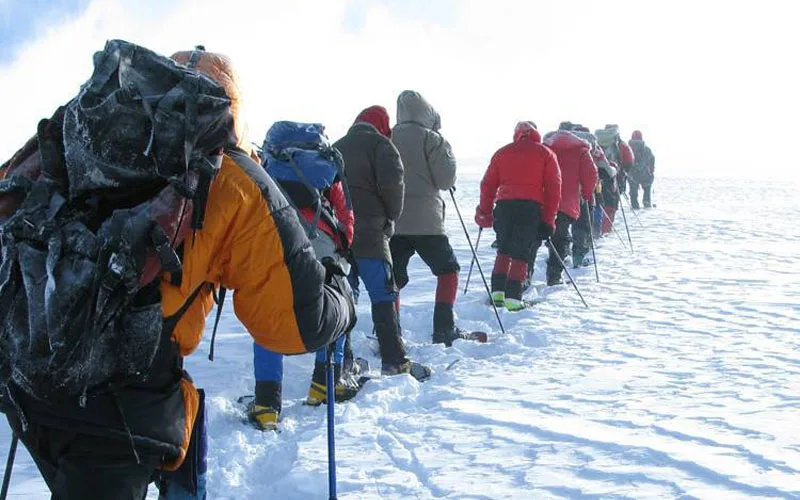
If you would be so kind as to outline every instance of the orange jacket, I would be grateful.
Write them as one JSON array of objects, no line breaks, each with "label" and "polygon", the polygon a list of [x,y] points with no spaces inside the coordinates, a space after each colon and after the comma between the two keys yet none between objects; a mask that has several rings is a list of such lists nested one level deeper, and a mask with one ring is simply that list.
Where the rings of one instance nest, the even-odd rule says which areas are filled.
[{"label": "orange jacket", "polygon": [[315,258],[295,211],[285,200],[274,183],[259,165],[244,154],[225,154],[221,169],[211,186],[207,202],[204,228],[185,239],[180,286],[172,285],[172,276],[166,273],[161,284],[163,315],[168,318],[180,313],[184,306],[189,305],[181,315],[172,334],[183,356],[191,354],[199,343],[205,327],[205,318],[213,307],[212,287],[222,286],[233,290],[233,303],[235,314],[258,344],[272,351],[287,354],[296,354],[316,350],[345,328],[337,293],[323,287],[325,269]]}]

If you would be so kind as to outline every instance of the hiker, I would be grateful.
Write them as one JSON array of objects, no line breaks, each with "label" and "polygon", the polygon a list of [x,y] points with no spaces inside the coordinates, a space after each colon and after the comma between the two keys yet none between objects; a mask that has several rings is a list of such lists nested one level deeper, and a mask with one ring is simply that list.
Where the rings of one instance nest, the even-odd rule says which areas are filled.
[{"label": "hiker", "polygon": [[388,375],[407,373],[419,375],[424,379],[430,373],[428,369],[408,359],[402,339],[398,311],[395,305],[398,295],[394,280],[390,243],[396,224],[402,213],[405,187],[403,172],[404,168],[399,153],[391,140],[392,134],[388,112],[382,106],[372,106],[363,110],[345,135],[334,144],[343,157],[355,215],[355,231],[352,249],[355,261],[349,276],[352,289],[357,299],[359,294],[359,282],[363,281],[370,299],[372,319],[379,346],[383,374]]},{"label": "hiker", "polygon": [[476,209],[475,222],[482,228],[494,227],[498,244],[497,254],[491,279],[491,297],[497,307],[505,306],[508,311],[518,311],[525,308],[526,304],[522,297],[523,283],[528,275],[529,260],[543,240],[548,240],[554,233],[557,213],[561,196],[561,176],[556,155],[541,143],[541,137],[533,122],[525,121],[517,124],[515,128],[513,142],[499,149],[493,156],[481,183],[480,203]]},{"label": "hiker", "polygon": [[573,267],[576,268],[591,264],[587,259],[587,254],[591,247],[590,238],[598,238],[600,234],[600,224],[602,220],[595,221],[595,215],[600,205],[598,201],[599,195],[598,189],[600,185],[598,164],[608,163],[603,153],[597,142],[597,138],[591,132],[589,128],[582,125],[577,125],[570,131],[576,136],[590,143],[590,152],[597,176],[591,198],[582,204],[580,216],[572,226],[573,248]]},{"label": "hiker", "polygon": [[[85,189],[88,197],[50,198],[66,211],[107,209],[114,200],[148,195],[158,186],[156,202],[191,199],[190,208],[164,211],[154,224],[171,229],[165,239],[154,228],[152,244],[139,235],[137,227],[153,228],[149,214],[164,207],[157,203],[143,205],[146,225],[131,225],[136,219],[126,210],[117,210],[106,226],[111,228],[108,246],[119,240],[150,246],[145,261],[162,264],[141,269],[123,245],[81,262],[97,266],[86,283],[98,287],[94,276],[102,276],[104,302],[90,302],[88,310],[104,312],[117,295],[108,295],[106,286],[135,296],[112,311],[116,316],[88,320],[80,306],[70,302],[68,327],[88,329],[91,346],[85,363],[68,364],[106,378],[80,378],[77,393],[65,378],[48,394],[31,395],[32,378],[0,378],[14,409],[8,416],[9,424],[29,450],[55,499],[143,499],[157,470],[177,471],[172,479],[196,490],[203,466],[202,397],[183,368],[183,358],[197,349],[216,293],[223,287],[233,289],[235,314],[260,346],[289,355],[322,349],[353,325],[355,312],[348,285],[340,271],[317,262],[298,218],[267,173],[248,155],[244,124],[238,118],[241,102],[237,78],[227,57],[199,50],[175,54],[174,59],[198,70],[192,70],[129,43],[113,39],[95,58],[95,73],[63,113],[64,122],[39,127],[38,149],[15,157],[8,167],[11,182],[27,163],[38,161],[51,176],[59,165],[69,174],[35,182],[33,192],[39,194],[56,179],[69,180],[69,190]],[[18,373],[36,369],[34,351],[19,351],[13,345],[0,348],[0,367],[9,361]],[[14,341],[30,341],[25,325],[17,322],[3,332]],[[169,96],[144,106],[141,99],[118,99],[121,88],[126,95]],[[59,291],[64,295],[80,277],[72,273]],[[46,357],[48,372],[58,368],[58,357]],[[49,345],[60,356],[71,341]],[[36,214],[28,204],[38,201],[28,195],[26,218]],[[1,223],[10,232],[17,213]],[[62,322],[48,320],[46,335]],[[65,240],[61,252],[69,252],[74,239]],[[52,231],[81,229],[76,224],[64,229],[56,225]],[[145,360],[128,368],[127,364],[144,356]],[[114,280],[120,271],[126,273],[124,281]],[[76,341],[85,340],[85,333],[77,333]],[[5,304],[7,288],[0,288]],[[57,165],[63,150],[65,163]],[[115,341],[108,347],[102,339]]]},{"label": "hiker", "polygon": [[[633,154],[630,148],[621,138],[618,125],[609,124],[603,129],[596,130],[595,134],[607,160],[610,168],[606,169],[604,165],[598,164],[602,188],[603,208],[604,212],[602,224],[602,234],[606,234],[612,231],[612,227],[619,204],[620,198],[625,191],[627,174],[633,166],[634,160]],[[610,175],[612,168],[614,176]],[[609,176],[614,177],[609,180]]]},{"label": "hiker", "polygon": [[[546,135],[543,143],[556,154],[561,174],[561,195],[559,208],[556,218],[555,232],[551,240],[552,245],[547,263],[546,279],[548,287],[563,284],[561,264],[558,259],[565,260],[571,243],[573,243],[573,266],[582,265],[585,256],[591,249],[589,238],[592,235],[576,230],[574,226],[582,213],[583,199],[588,204],[592,201],[592,196],[598,177],[597,168],[591,156],[591,144],[568,130],[562,129]],[[573,226],[573,238],[569,233]],[[554,249],[559,254],[554,256]]]},{"label": "hiker", "polygon": [[[344,182],[338,152],[330,147],[322,125],[291,122],[277,122],[268,130],[262,150],[262,163],[267,172],[281,187],[300,217],[319,261],[330,259],[346,273],[349,269],[349,252],[353,239],[354,218]],[[248,419],[260,430],[276,430],[282,406],[283,355],[254,343],[255,398],[247,406]],[[333,353],[335,399],[340,402],[351,399],[358,391],[357,381],[349,373],[342,370],[347,335],[342,335],[336,342]],[[326,348],[317,352],[306,404],[317,407],[327,400]]]},{"label": "hiker", "polygon": [[397,101],[397,122],[392,132],[392,139],[400,154],[404,168],[405,189],[403,211],[397,222],[390,246],[396,284],[401,291],[409,282],[407,269],[410,259],[416,252],[437,278],[437,284],[433,320],[433,343],[443,343],[448,347],[457,339],[468,338],[466,332],[456,327],[453,309],[457,292],[460,267],[445,230],[445,203],[439,192],[453,189],[456,179],[456,161],[449,143],[439,132],[441,125],[440,115],[418,92],[406,90],[399,95]]},{"label": "hiker", "polygon": [[655,162],[655,158],[651,150],[645,142],[641,131],[637,130],[633,132],[630,142],[630,146],[633,151],[634,157],[634,164],[631,171],[629,185],[630,183],[630,200],[632,208],[636,210],[640,208],[638,198],[639,186],[643,191],[643,199],[642,201],[644,208],[652,208],[651,193],[654,178]]}]

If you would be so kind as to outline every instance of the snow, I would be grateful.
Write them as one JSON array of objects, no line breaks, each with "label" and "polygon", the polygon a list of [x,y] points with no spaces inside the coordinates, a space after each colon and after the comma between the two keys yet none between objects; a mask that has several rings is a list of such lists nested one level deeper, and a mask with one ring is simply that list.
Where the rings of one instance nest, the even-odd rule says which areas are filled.
[{"label": "snow", "polygon": [[[518,314],[501,312],[508,334],[501,336],[477,273],[467,295],[459,294],[456,309],[461,327],[491,332],[488,345],[459,342],[451,349],[429,345],[434,279],[418,258],[412,261],[411,284],[403,293],[401,319],[412,358],[433,365],[434,377],[423,385],[406,376],[371,380],[353,402],[336,407],[339,498],[346,499],[410,498],[511,499],[602,498],[685,499],[800,498],[800,335],[800,235],[791,222],[800,209],[797,186],[735,181],[658,178],[654,198],[659,208],[638,212],[644,228],[628,213],[636,254],[630,254],[613,235],[598,244],[601,283],[596,283],[591,267],[574,272],[591,309],[586,311],[569,285],[543,291],[544,303]],[[251,341],[228,305],[217,341],[216,362],[206,361],[209,335],[187,365],[198,384],[208,390],[210,429],[210,499],[278,498],[291,499],[327,498],[326,410],[302,406],[313,363],[312,355],[289,358],[285,361],[284,410],[280,433],[261,433],[244,424],[235,398],[253,390]],[[8,498],[47,498],[47,491],[27,453],[20,450]],[[354,338],[355,351],[380,366],[367,335],[372,332],[368,300],[362,302]],[[458,199],[474,238],[477,232],[471,219],[477,199],[478,176],[471,175],[459,181]],[[450,237],[466,274],[471,256],[453,208],[447,208]],[[485,233],[480,252],[484,271],[490,273],[494,255]],[[540,250],[536,279],[543,281],[546,251]],[[1,425],[0,449],[7,450],[10,432]]]}]

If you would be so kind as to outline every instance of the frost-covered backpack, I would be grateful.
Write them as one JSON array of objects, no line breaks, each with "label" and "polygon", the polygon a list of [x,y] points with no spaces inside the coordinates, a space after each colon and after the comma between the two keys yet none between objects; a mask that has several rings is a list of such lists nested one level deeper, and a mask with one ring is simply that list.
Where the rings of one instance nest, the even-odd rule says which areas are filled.
[{"label": "frost-covered backpack", "polygon": [[189,231],[202,228],[208,188],[220,165],[222,149],[234,143],[230,102],[221,86],[202,74],[126,41],[112,40],[94,56],[94,72],[75,98],[39,125],[37,135],[0,169],[4,178],[0,185],[0,391],[11,385],[34,397],[45,400],[78,396],[82,405],[89,390],[103,390],[146,378],[164,336],[159,286],[161,271],[178,272],[181,264],[175,251]]},{"label": "frost-covered backpack", "polygon": [[608,161],[621,165],[621,154],[619,148],[619,142],[620,134],[618,126],[607,126],[606,128],[596,130],[595,134],[598,143],[603,150]]},{"label": "frost-covered backpack", "polygon": [[309,208],[314,209],[314,218],[309,225],[301,215],[300,219],[306,229],[309,239],[314,240],[318,234],[318,224],[321,219],[336,230],[339,226],[332,209],[323,194],[337,180],[344,179],[342,157],[338,150],[332,147],[324,131],[324,125],[287,121],[280,121],[273,124],[267,132],[262,148],[262,162],[268,174],[280,185],[293,205],[298,209]]}]

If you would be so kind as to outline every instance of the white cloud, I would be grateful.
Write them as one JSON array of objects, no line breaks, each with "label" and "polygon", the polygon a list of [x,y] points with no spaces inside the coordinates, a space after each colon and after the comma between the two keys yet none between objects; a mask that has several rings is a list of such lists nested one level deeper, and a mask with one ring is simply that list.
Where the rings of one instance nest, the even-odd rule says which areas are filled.
[{"label": "white cloud", "polygon": [[[518,119],[532,119],[545,129],[567,119],[599,127],[608,122],[620,123],[626,132],[641,127],[657,151],[660,171],[717,175],[795,171],[797,161],[787,155],[793,140],[792,122],[799,111],[794,49],[800,42],[791,22],[798,10],[793,3],[767,0],[758,3],[614,0],[603,1],[461,0],[453,23],[436,24],[405,9],[402,17],[384,2],[358,2],[366,9],[355,33],[346,21],[347,0],[178,1],[165,10],[157,1],[97,0],[82,17],[56,27],[21,52],[16,62],[0,71],[0,95],[6,96],[5,120],[0,123],[0,156],[7,157],[35,131],[36,122],[74,94],[91,72],[91,56],[109,38],[125,38],[166,54],[201,43],[232,56],[243,79],[252,139],[259,143],[268,125],[279,119],[322,121],[334,139],[344,133],[360,109],[376,103],[393,110],[396,95],[406,87],[421,91],[441,111],[445,133],[460,158],[486,159],[509,138]],[[769,146],[761,133],[748,142],[748,135],[769,128]]]}]

